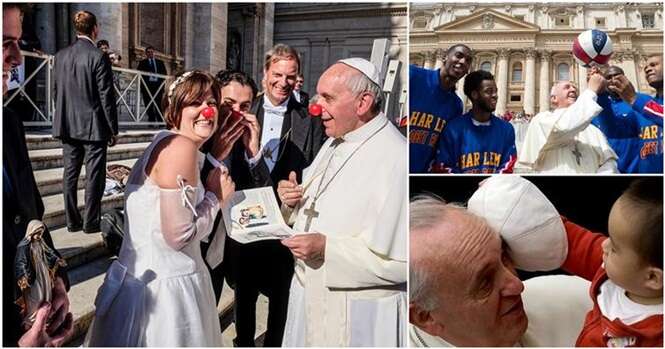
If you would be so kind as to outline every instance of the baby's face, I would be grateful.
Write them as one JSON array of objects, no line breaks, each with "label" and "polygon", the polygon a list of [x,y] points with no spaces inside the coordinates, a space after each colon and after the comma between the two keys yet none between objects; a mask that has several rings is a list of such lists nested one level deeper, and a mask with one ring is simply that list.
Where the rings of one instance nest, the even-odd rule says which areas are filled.
[{"label": "baby's face", "polygon": [[610,280],[630,293],[642,296],[646,296],[645,291],[644,279],[645,271],[648,266],[639,255],[635,247],[637,238],[634,227],[635,223],[631,216],[635,208],[628,206],[624,198],[619,198],[614,204],[610,213],[608,225],[609,234],[610,238],[603,242],[603,260],[606,271]]}]

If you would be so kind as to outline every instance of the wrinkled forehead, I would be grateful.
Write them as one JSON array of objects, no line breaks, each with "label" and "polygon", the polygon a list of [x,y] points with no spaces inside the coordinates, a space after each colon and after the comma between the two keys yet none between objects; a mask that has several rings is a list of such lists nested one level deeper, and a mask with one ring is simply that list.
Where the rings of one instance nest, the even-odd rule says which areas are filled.
[{"label": "wrinkled forehead", "polygon": [[571,89],[576,89],[576,87],[574,83],[570,81],[559,81],[555,86],[555,91],[560,92],[562,92]]},{"label": "wrinkled forehead", "polygon": [[662,64],[663,57],[660,55],[653,55],[655,56],[648,57],[646,61],[647,66],[648,65],[655,64]]}]

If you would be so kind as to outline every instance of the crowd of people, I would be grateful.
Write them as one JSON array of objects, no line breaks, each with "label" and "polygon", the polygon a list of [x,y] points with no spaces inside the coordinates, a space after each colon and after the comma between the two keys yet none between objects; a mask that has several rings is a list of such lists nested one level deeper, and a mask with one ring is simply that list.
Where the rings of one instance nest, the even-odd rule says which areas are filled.
[{"label": "crowd of people", "polygon": [[[482,71],[469,72],[473,58],[472,50],[464,44],[455,44],[447,50],[443,67],[439,71],[410,66],[410,116],[409,121],[410,173],[548,173],[565,174],[588,173],[663,173],[662,121],[663,111],[663,54],[649,55],[643,70],[646,80],[656,92],[655,96],[637,92],[620,67],[593,63],[587,70],[587,88],[580,92],[572,81],[556,81],[551,88],[550,100],[553,110],[542,112],[531,118],[527,116],[528,125],[526,129],[523,121],[507,124],[514,118],[494,115],[497,99],[497,89],[492,74]],[[464,93],[471,102],[471,110],[464,115],[462,102],[455,92],[457,82],[464,77]]]},{"label": "crowd of people", "polygon": [[[159,131],[131,170],[124,194],[124,238],[117,258],[111,263],[95,300],[95,314],[83,344],[94,346],[222,346],[222,335],[217,308],[224,280],[234,289],[236,346],[255,346],[256,304],[259,292],[269,298],[269,311],[264,346],[402,346],[405,340],[399,329],[406,327],[406,153],[406,140],[383,113],[382,83],[377,66],[363,58],[350,58],[337,61],[327,68],[316,85],[317,95],[311,99],[301,88],[304,82],[298,51],[280,43],[265,53],[261,93],[252,78],[242,71],[220,71],[216,75],[197,69],[180,72],[160,89],[159,77],[150,78],[145,101],[163,93],[161,109],[148,111],[149,121],[158,121],[162,109],[166,130]],[[117,143],[118,123],[108,43],[95,44],[100,28],[94,13],[81,10],[74,15],[75,42],[55,55],[56,101],[53,136],[62,141],[64,162],[64,192],[67,230],[91,233],[99,231],[100,207],[107,148]],[[27,221],[43,219],[44,207],[35,182],[20,118],[7,108],[3,110],[4,217],[3,222],[3,346],[60,346],[71,335],[73,319],[69,309],[67,268],[56,270],[52,300],[44,299],[31,326],[25,321],[26,311],[15,303],[22,295],[11,271],[18,242],[25,235]],[[271,186],[294,233],[292,237],[242,244],[227,236],[220,212],[239,190]],[[19,45],[24,4],[3,4],[3,93],[8,73],[22,61]],[[77,180],[84,161],[86,165],[85,215],[78,211],[76,199]],[[162,75],[165,71],[150,46],[140,69]],[[322,109],[321,117],[309,117],[307,103],[317,103]],[[43,236],[50,249],[54,247],[47,228]],[[348,189],[357,195],[348,201]]]}]

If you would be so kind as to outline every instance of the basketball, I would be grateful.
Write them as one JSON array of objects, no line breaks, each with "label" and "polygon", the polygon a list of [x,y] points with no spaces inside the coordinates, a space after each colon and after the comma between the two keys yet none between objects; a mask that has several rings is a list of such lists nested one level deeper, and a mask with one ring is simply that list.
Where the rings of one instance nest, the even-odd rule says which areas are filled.
[{"label": "basketball", "polygon": [[596,29],[592,29],[583,32],[577,36],[573,43],[572,52],[578,63],[585,67],[589,67],[592,62],[599,64],[607,64],[613,52],[613,47],[611,39],[605,32]]}]

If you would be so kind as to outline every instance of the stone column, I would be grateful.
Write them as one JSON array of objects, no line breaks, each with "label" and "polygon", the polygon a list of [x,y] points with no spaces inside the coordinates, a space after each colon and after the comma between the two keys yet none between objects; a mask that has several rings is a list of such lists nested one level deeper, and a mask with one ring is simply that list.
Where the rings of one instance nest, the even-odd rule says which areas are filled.
[{"label": "stone column", "polygon": [[57,21],[56,16],[56,5],[52,3],[42,3],[37,5],[36,9],[39,9],[33,12],[34,14],[34,21],[36,24],[36,35],[40,40],[43,52],[54,55],[57,51],[56,42],[56,34],[57,30],[56,25]]},{"label": "stone column", "polygon": [[536,51],[532,48],[527,48],[525,52],[526,56],[525,73],[524,96],[524,109],[526,114],[535,115],[535,79],[536,81],[535,67]]},{"label": "stone column", "polygon": [[425,61],[424,62],[424,68],[427,69],[433,69],[434,67],[434,52],[430,51],[425,51],[427,52],[424,52]]},{"label": "stone column", "polygon": [[508,58],[510,54],[510,49],[506,48],[502,48],[498,50],[497,77],[497,81],[498,97],[495,115],[502,115],[506,110],[508,91]]},{"label": "stone column", "polygon": [[437,49],[435,52],[435,64],[434,69],[439,69],[443,67],[444,63],[445,51],[444,53],[443,49]]},{"label": "stone column", "polygon": [[466,107],[467,97],[464,92],[463,89],[465,79],[466,75],[463,77],[457,82],[456,87],[456,92],[457,94],[460,98],[462,102],[463,106],[463,110],[466,111]]},{"label": "stone column", "polygon": [[[187,31],[185,41],[185,69],[199,68],[207,70],[214,74],[218,71],[226,67],[227,8],[227,3],[197,3],[195,4],[187,4],[186,19]],[[207,23],[210,25],[201,25],[201,23]]]},{"label": "stone column", "polygon": [[586,88],[587,84],[586,77],[587,72],[587,68],[584,67],[576,63],[576,60],[575,63],[574,63],[578,70],[578,95],[582,93]]},{"label": "stone column", "polygon": [[550,75],[550,67],[551,51],[543,50],[540,56],[540,79],[539,84],[540,88],[539,99],[539,112],[549,111],[550,107],[550,92],[551,88]]},{"label": "stone column", "polygon": [[623,53],[623,68],[625,75],[637,90],[639,86],[638,73],[637,66],[635,62],[636,54],[632,49]]}]

